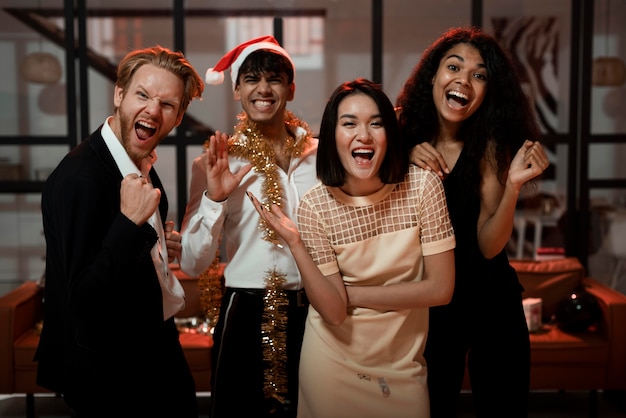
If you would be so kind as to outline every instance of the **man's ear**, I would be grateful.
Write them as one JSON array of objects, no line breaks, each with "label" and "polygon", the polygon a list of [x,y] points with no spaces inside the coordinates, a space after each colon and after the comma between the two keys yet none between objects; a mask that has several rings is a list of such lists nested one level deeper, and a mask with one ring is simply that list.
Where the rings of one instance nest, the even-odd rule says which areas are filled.
[{"label": "man's ear", "polygon": [[185,112],[181,112],[179,116],[178,115],[177,120],[175,126],[176,127],[178,127],[181,123],[183,119],[184,115]]},{"label": "man's ear", "polygon": [[290,93],[287,99],[288,101],[292,101],[294,99],[295,95],[295,88],[296,90],[295,82],[292,82],[289,87],[289,91]]},{"label": "man's ear", "polygon": [[119,107],[123,98],[124,94],[124,90],[120,87],[116,85],[114,89],[114,107],[117,108]]},{"label": "man's ear", "polygon": [[240,92],[239,85],[236,85],[234,90],[233,93],[233,97],[235,101],[239,101],[241,100],[241,96]]}]

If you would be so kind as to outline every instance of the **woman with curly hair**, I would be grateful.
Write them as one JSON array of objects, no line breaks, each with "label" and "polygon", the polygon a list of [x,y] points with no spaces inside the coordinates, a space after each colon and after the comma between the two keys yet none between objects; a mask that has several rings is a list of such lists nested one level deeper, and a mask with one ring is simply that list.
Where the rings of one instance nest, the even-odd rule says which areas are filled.
[{"label": "woman with curly hair", "polygon": [[537,140],[540,134],[529,99],[524,93],[509,56],[493,37],[478,28],[451,28],[426,49],[398,97],[397,111],[404,142],[415,164],[436,173],[442,178],[457,243],[455,250],[456,278],[454,294],[450,304],[430,308],[429,333],[425,352],[432,417],[455,417],[467,362],[477,416],[527,416],[530,367],[530,342],[522,304],[522,287],[515,271],[510,265],[505,248],[512,232],[516,204],[522,187],[542,173],[549,165],[545,151]]}]

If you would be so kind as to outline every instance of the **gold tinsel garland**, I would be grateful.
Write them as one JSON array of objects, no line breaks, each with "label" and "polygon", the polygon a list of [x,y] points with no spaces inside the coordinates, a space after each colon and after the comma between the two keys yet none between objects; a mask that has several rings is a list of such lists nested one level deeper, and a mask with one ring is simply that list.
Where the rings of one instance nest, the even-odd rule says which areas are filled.
[{"label": "gold tinsel garland", "polygon": [[219,248],[221,243],[221,235],[218,244],[218,248],[214,259],[212,263],[204,272],[199,275],[198,284],[200,291],[200,304],[208,325],[211,329],[216,325],[219,315],[223,293],[222,275],[218,273],[220,265],[220,252]]},{"label": "gold tinsel garland", "polygon": [[[287,392],[287,370],[286,333],[289,299],[282,287],[286,281],[286,275],[274,268],[266,272],[265,282],[266,288],[262,326],[263,359],[266,365],[264,372],[264,393],[267,398],[273,398],[282,403]],[[237,116],[240,122],[235,128],[235,133],[229,140],[229,154],[249,161],[255,171],[263,175],[262,192],[263,204],[268,211],[272,203],[281,206],[282,190],[273,144],[265,139],[254,122],[250,121],[244,111]],[[208,318],[218,318],[221,301],[222,278],[212,272],[212,267],[219,263],[219,249],[213,264],[200,278],[201,300]],[[298,127],[304,130],[306,134],[297,136],[295,140],[289,135],[286,139],[285,153],[291,157],[299,157],[310,143],[311,133],[307,124],[286,109],[285,114],[285,124],[295,133]],[[277,235],[261,218],[259,228],[264,231],[263,239],[280,247]]]},{"label": "gold tinsel garland", "polygon": [[273,398],[282,403],[284,402],[287,391],[287,367],[286,334],[289,300],[287,294],[282,288],[287,279],[285,275],[274,269],[267,272],[266,283],[266,291],[264,297],[264,308],[261,332],[263,351],[263,358],[265,363],[264,374],[264,393],[267,398]]},{"label": "gold tinsel garland", "polygon": [[[249,120],[245,112],[241,112],[237,117],[241,121],[235,128],[235,133],[229,141],[229,154],[246,159],[251,163],[254,170],[263,175],[262,193],[263,205],[269,210],[273,203],[280,207],[282,199],[282,187],[273,145],[271,141],[267,141],[259,131],[255,123]],[[294,157],[300,156],[309,142],[311,135],[307,124],[296,117],[290,111],[285,111],[285,124],[295,132],[295,127],[302,127],[306,132],[304,138],[293,139],[290,135],[285,139],[286,143],[285,154]],[[274,230],[267,226],[264,220],[260,219],[259,224],[260,229],[264,231],[264,240],[280,246],[279,240]]]}]

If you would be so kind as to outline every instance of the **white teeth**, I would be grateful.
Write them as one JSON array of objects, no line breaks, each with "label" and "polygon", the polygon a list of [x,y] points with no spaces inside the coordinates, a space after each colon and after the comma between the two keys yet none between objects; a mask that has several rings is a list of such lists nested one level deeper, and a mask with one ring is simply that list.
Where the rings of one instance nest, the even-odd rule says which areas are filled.
[{"label": "white teeth", "polygon": [[369,160],[373,158],[374,154],[374,150],[368,149],[356,149],[352,151],[352,156],[355,158],[362,158],[367,159]]},{"label": "white teeth", "polygon": [[258,100],[254,103],[258,106],[267,107],[267,106],[271,106],[272,103],[269,101],[264,101]]},{"label": "white teeth", "polygon": [[469,100],[469,96],[460,92],[456,91],[450,91],[448,94],[452,96],[456,96],[457,97],[465,100]]},{"label": "white teeth", "polygon": [[149,129],[154,129],[157,127],[153,125],[146,122],[140,121],[139,120],[138,124]]}]

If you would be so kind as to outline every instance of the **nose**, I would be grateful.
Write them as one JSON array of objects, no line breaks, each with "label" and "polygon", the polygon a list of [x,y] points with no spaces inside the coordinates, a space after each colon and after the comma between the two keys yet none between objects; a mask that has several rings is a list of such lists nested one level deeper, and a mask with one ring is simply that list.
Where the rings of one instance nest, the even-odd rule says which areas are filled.
[{"label": "nose", "polygon": [[257,88],[260,92],[264,93],[270,91],[270,83],[264,78],[262,78],[259,82],[257,86]]},{"label": "nose", "polygon": [[159,112],[161,107],[161,102],[157,99],[151,99],[147,101],[146,107],[146,111],[150,114],[155,114]]},{"label": "nose", "polygon": [[371,136],[369,130],[366,126],[360,127],[357,133],[356,139],[362,142],[367,142],[371,140]]},{"label": "nose", "polygon": [[463,85],[469,85],[469,81],[470,74],[466,72],[461,71],[458,75],[458,81]]}]

